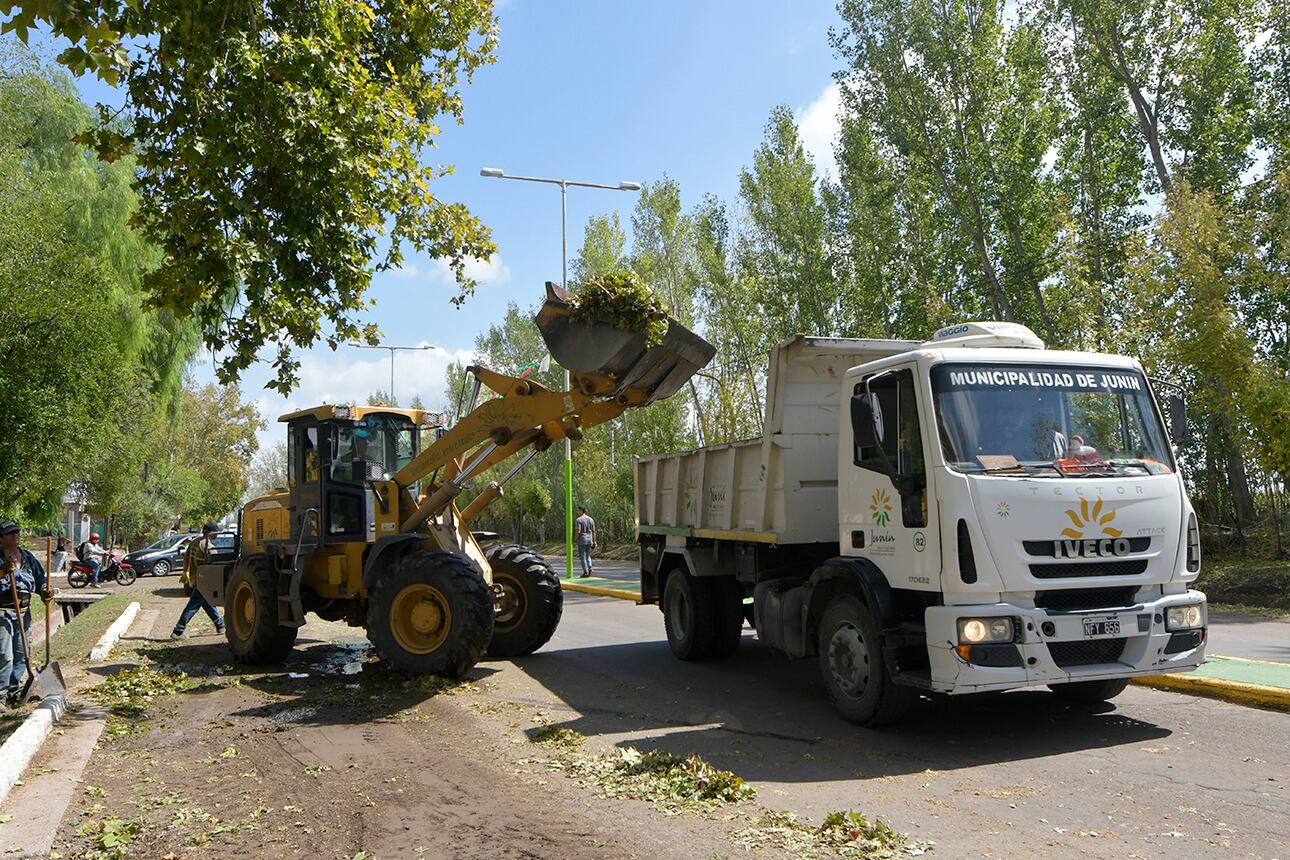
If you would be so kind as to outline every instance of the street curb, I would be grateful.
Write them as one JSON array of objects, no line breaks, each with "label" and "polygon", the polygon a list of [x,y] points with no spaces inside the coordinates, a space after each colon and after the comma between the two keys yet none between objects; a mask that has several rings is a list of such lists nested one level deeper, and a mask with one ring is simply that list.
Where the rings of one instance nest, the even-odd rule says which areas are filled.
[{"label": "street curb", "polygon": [[1203,696],[1266,709],[1290,712],[1290,690],[1242,682],[1186,675],[1169,674],[1145,676],[1132,679],[1133,684],[1161,690]]},{"label": "street curb", "polygon": [[562,589],[597,596],[609,597],[632,601],[638,604],[642,601],[640,592],[615,589],[567,581],[562,581]]},{"label": "street curb", "polygon": [[0,747],[0,803],[2,803],[23,775],[27,767],[49,735],[53,725],[59,721],[65,712],[66,705],[64,697],[58,696],[44,700]]},{"label": "street curb", "polygon": [[126,631],[141,609],[141,604],[136,601],[130,603],[116,620],[109,627],[91,650],[88,659],[92,662],[98,662],[106,659],[111,650]]}]

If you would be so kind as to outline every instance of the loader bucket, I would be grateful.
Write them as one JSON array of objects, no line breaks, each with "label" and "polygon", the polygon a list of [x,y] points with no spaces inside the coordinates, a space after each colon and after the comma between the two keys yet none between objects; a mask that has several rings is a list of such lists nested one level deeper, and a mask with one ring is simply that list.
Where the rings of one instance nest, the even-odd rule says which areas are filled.
[{"label": "loader bucket", "polygon": [[579,377],[582,384],[615,396],[633,388],[648,392],[645,404],[671,396],[715,356],[715,347],[676,321],[670,319],[667,333],[660,344],[648,346],[645,333],[626,331],[607,323],[574,321],[570,319],[571,303],[555,284],[546,282],[547,297],[535,320],[553,359],[572,374]]}]

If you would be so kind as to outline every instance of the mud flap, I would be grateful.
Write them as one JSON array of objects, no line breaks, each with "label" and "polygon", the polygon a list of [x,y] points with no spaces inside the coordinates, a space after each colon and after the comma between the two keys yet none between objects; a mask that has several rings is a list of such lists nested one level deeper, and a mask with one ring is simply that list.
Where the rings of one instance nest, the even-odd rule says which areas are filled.
[{"label": "mud flap", "polygon": [[554,283],[546,282],[547,297],[535,320],[553,359],[577,378],[579,386],[585,390],[615,397],[633,388],[649,393],[643,405],[671,396],[714,357],[715,347],[674,320],[670,320],[667,332],[661,343],[649,347],[644,332],[632,332],[601,322],[576,322],[570,319],[572,307],[567,294],[562,293]]}]

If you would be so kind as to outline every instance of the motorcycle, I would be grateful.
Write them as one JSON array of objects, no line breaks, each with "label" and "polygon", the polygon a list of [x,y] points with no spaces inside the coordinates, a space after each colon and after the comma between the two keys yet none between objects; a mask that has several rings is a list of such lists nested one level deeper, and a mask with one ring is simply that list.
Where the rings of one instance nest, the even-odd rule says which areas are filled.
[{"label": "motorcycle", "polygon": [[[137,575],[131,564],[119,560],[113,552],[106,563],[101,567],[99,575],[100,583],[114,580],[118,585],[127,586],[135,582]],[[93,573],[92,568],[86,563],[74,559],[69,561],[69,567],[67,577],[69,586],[73,588],[83,588],[90,584]]]}]

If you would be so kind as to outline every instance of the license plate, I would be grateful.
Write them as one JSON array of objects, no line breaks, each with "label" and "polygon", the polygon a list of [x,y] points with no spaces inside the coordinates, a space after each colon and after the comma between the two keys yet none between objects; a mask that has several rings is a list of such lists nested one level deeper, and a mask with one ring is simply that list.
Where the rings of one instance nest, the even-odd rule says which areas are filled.
[{"label": "license plate", "polygon": [[1083,625],[1085,638],[1099,638],[1111,636],[1118,636],[1120,632],[1120,622],[1117,616],[1102,618],[1084,618]]}]

